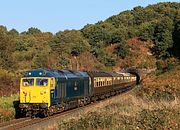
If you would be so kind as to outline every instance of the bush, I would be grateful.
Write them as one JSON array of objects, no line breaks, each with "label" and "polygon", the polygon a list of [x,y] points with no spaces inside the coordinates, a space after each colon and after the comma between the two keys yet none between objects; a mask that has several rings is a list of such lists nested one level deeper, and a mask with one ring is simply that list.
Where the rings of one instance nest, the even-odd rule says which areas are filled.
[{"label": "bush", "polygon": [[139,114],[139,116],[137,120],[138,120],[138,127],[141,129],[163,129],[164,124],[165,122],[164,118],[165,114],[163,110],[157,109],[158,110],[153,110],[143,109]]},{"label": "bush", "polygon": [[14,105],[13,103],[14,101],[19,99],[19,95],[12,95],[14,96],[6,97],[0,97],[0,122],[2,122],[10,120],[15,118],[15,113],[16,115]]},{"label": "bush", "polygon": [[172,110],[168,109],[156,109],[152,110],[148,109],[144,109],[140,111],[138,116],[137,117],[137,127],[140,129],[155,129],[153,130],[160,129],[178,129],[178,121],[179,115],[180,113],[177,111]]},{"label": "bush", "polygon": [[92,112],[88,114],[85,116],[79,118],[81,119],[71,119],[67,122],[64,121],[60,122],[59,127],[61,129],[77,130],[80,129],[104,129],[111,128],[111,127],[113,124],[112,119],[113,115],[110,115],[106,116],[106,114],[96,112]]}]

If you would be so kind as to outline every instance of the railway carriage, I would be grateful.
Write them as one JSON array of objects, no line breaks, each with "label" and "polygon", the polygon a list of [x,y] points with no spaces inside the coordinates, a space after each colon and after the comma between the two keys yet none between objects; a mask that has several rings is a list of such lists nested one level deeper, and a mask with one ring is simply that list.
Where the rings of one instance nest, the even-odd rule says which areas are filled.
[{"label": "railway carriage", "polygon": [[111,91],[112,89],[112,75],[108,74],[110,73],[102,72],[88,72],[89,75],[91,79],[91,85],[93,96],[99,95],[100,94],[108,92],[106,91]]}]

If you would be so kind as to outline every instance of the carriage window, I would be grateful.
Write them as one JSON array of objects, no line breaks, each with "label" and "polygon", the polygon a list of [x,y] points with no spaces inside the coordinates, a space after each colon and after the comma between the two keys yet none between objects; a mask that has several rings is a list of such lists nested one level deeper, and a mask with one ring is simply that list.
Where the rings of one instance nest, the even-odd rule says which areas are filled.
[{"label": "carriage window", "polygon": [[24,86],[33,86],[34,84],[34,79],[23,79],[22,84]]},{"label": "carriage window", "polygon": [[103,81],[103,86],[105,86],[105,81]]},{"label": "carriage window", "polygon": [[98,82],[96,82],[96,87],[98,87]]},{"label": "carriage window", "polygon": [[48,79],[41,78],[37,78],[36,81],[36,85],[39,86],[47,86],[48,84]]},{"label": "carriage window", "polygon": [[102,81],[100,81],[100,86],[102,86]]}]

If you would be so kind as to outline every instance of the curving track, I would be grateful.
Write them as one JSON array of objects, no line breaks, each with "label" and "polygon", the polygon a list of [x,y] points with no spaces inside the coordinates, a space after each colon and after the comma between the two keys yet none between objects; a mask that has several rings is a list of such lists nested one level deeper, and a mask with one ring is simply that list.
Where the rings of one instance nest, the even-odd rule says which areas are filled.
[{"label": "curving track", "polygon": [[[61,117],[63,117],[68,116],[74,113],[79,111],[80,110],[84,110],[86,108],[92,108],[99,103],[102,102],[106,101],[107,99],[104,100],[96,101],[96,102],[86,105],[87,106],[77,108],[63,112],[49,117],[43,118],[37,118],[33,119],[29,118],[24,118],[18,119],[3,123],[0,124],[0,130],[11,130],[24,129],[28,130],[29,129],[35,129],[32,126],[36,127],[35,126],[35,125],[40,124],[44,122],[46,122],[50,120],[50,119],[53,120],[53,118],[56,122],[56,118]],[[122,89],[116,96],[124,93],[127,92],[133,88],[135,87],[133,86],[129,86],[129,87]],[[113,96],[109,98],[108,99],[111,99],[115,97],[115,96]]]}]

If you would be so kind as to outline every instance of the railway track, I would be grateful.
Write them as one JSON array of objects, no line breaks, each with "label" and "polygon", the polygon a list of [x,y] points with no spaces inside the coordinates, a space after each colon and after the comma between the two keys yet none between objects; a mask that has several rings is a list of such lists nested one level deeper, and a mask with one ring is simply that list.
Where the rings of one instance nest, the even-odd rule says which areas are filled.
[{"label": "railway track", "polygon": [[58,117],[64,117],[72,114],[79,111],[80,110],[85,110],[87,108],[93,108],[93,107],[101,102],[105,102],[105,101],[113,98],[121,94],[123,94],[129,91],[135,87],[133,86],[132,86],[122,89],[120,93],[116,95],[106,99],[97,101],[93,103],[87,105],[83,107],[76,108],[62,112],[63,113],[56,114],[52,116],[44,118],[37,118],[33,119],[29,118],[25,118],[17,119],[3,123],[0,124],[0,130],[10,130],[25,129],[27,130],[26,127],[30,127],[28,128],[31,129],[30,126],[39,124],[40,123],[45,122],[51,119],[51,121],[54,117],[54,119]]},{"label": "railway track", "polygon": [[1,123],[0,124],[0,130],[5,130],[3,129],[10,128],[12,125],[12,127],[16,125],[21,124],[23,122],[27,122],[33,119],[30,118],[28,117],[26,118],[15,119],[13,120]]}]

